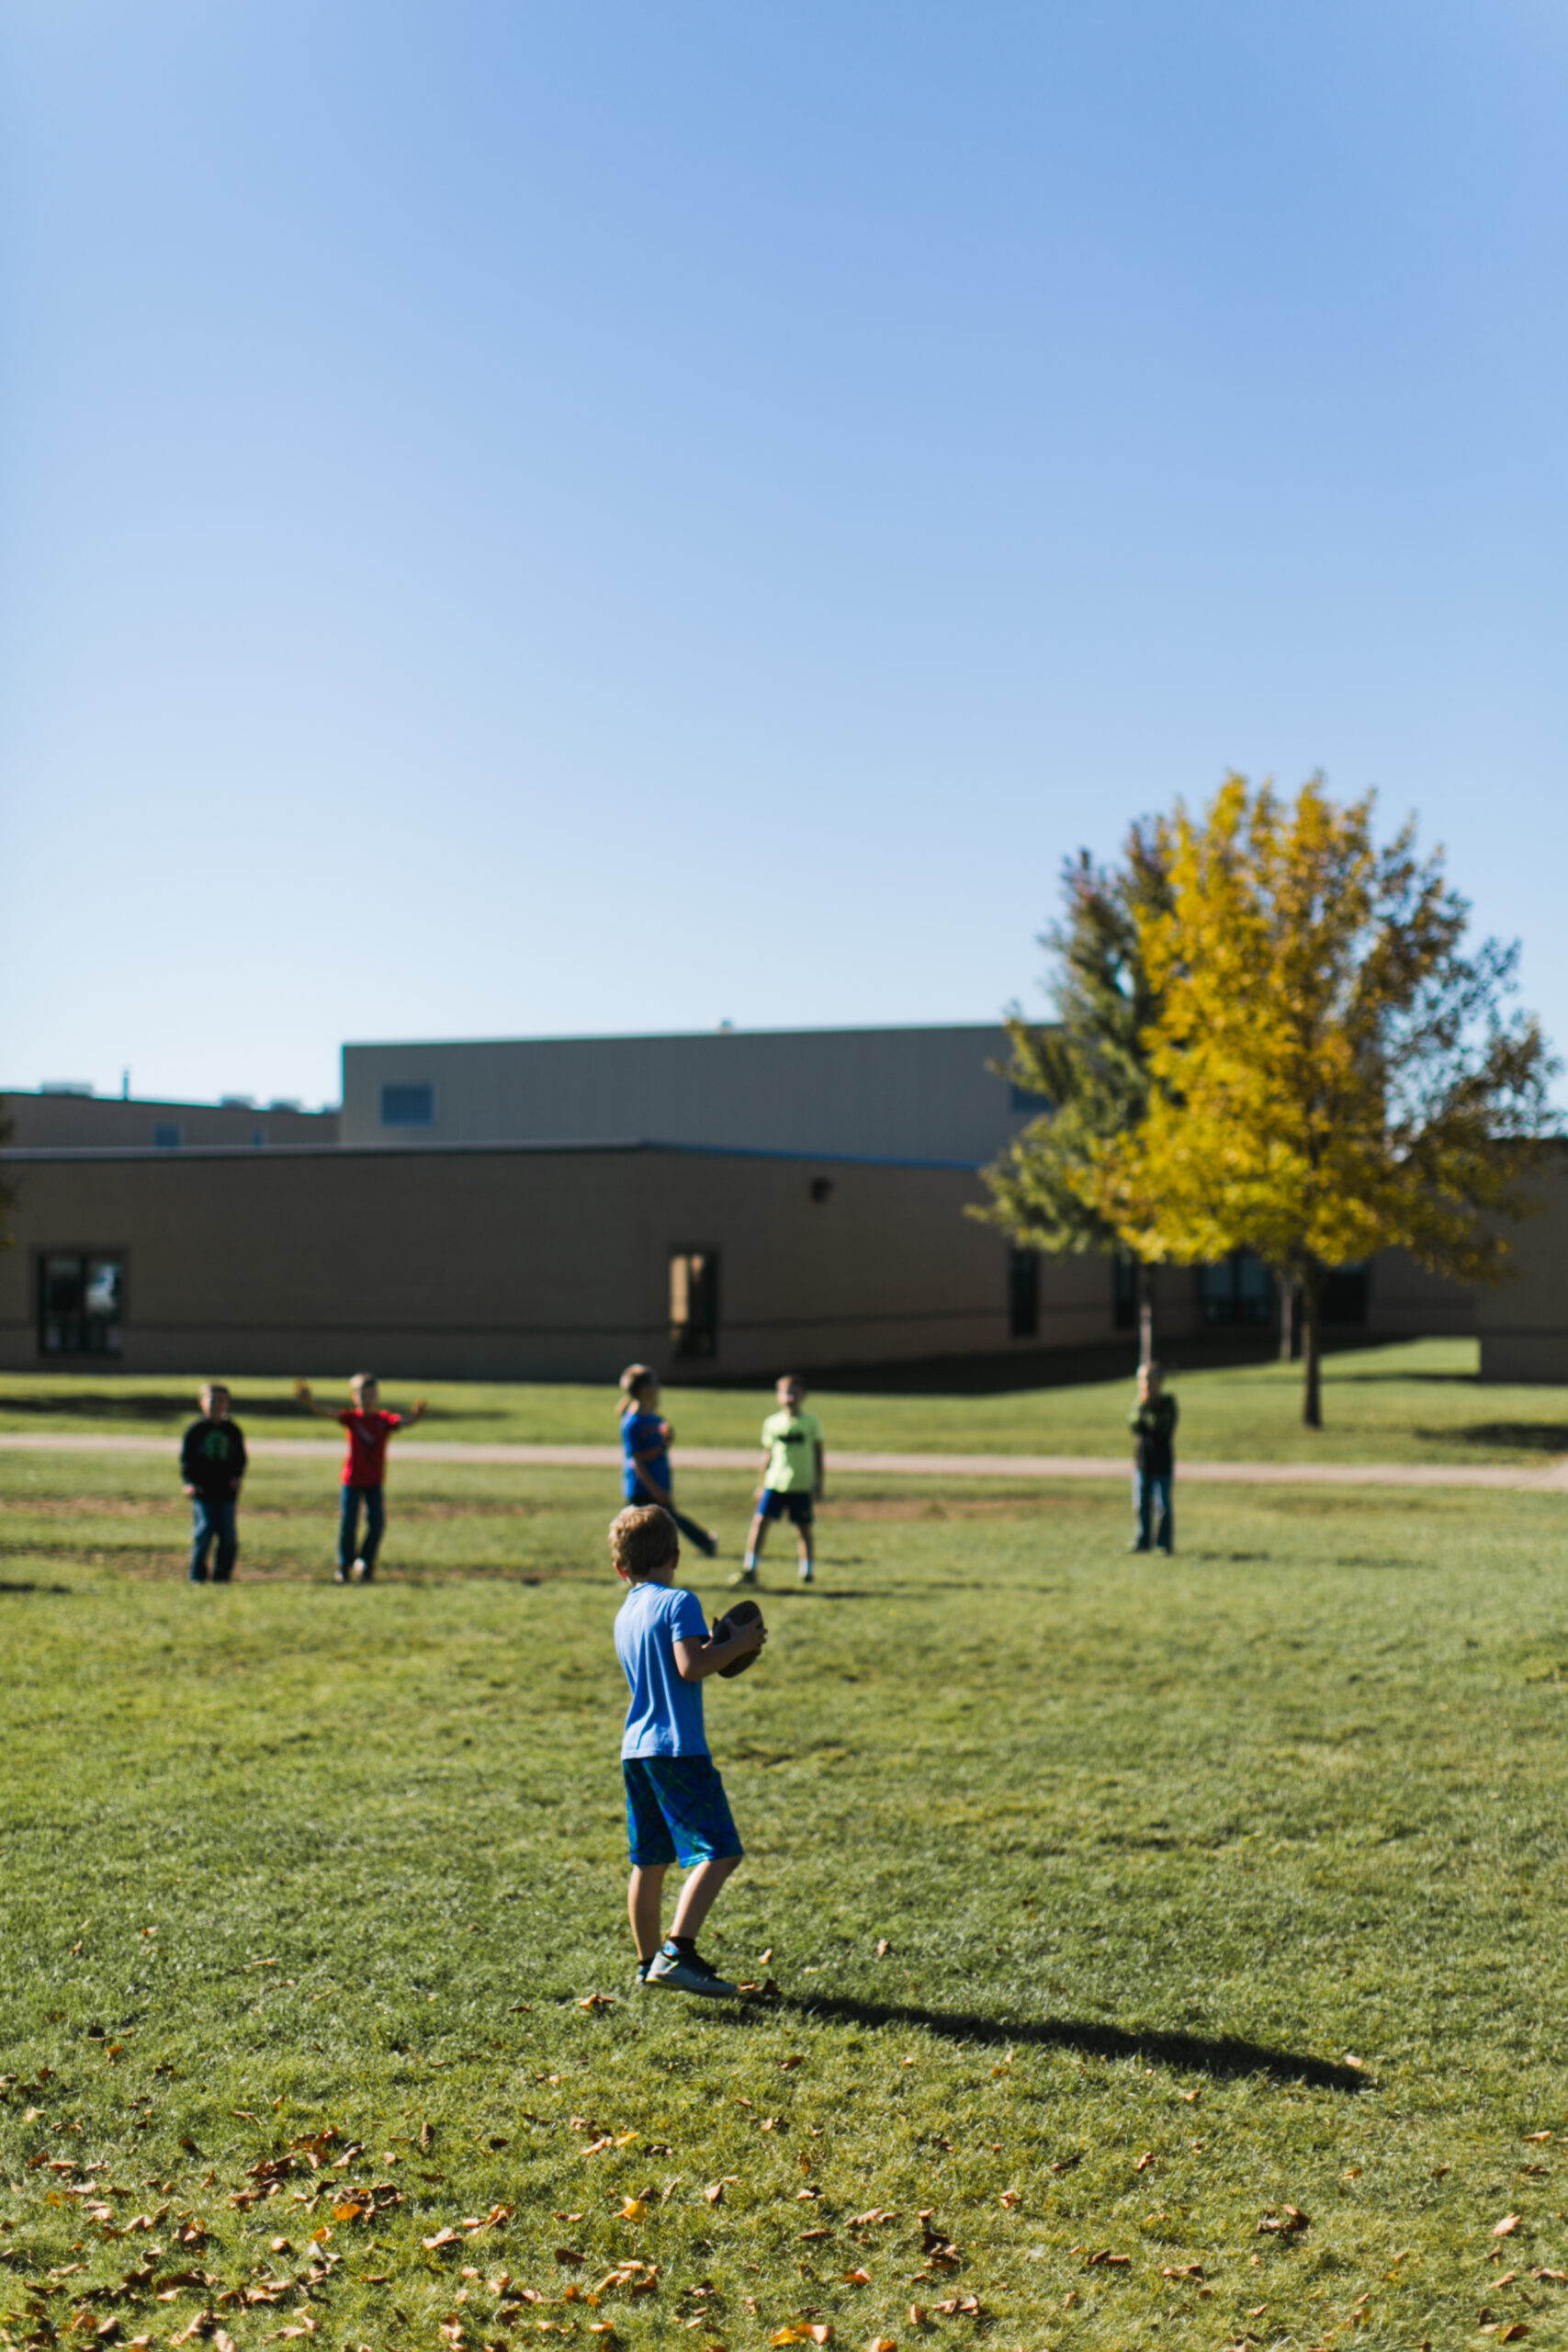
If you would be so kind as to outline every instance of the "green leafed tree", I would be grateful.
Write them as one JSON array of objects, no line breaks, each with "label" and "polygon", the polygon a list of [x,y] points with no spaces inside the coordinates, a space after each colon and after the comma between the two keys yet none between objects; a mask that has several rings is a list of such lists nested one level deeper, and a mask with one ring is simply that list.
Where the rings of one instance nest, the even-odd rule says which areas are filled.
[{"label": "green leafed tree", "polygon": [[1303,1421],[1320,1428],[1319,1313],[1325,1280],[1336,1266],[1398,1247],[1432,1270],[1461,1280],[1498,1282],[1508,1272],[1507,1223],[1527,1210],[1525,1184],[1540,1138],[1556,1129],[1549,1089],[1558,1068],[1534,1017],[1510,1010],[1518,950],[1490,940],[1468,946],[1469,907],[1446,880],[1442,854],[1418,857],[1412,823],[1381,849],[1373,837],[1371,797],[1339,807],[1314,779],[1291,802],[1233,775],[1201,818],[1179,808],[1169,830],[1166,898],[1138,909],[1138,948],[1153,1010],[1141,1037],[1149,1084],[1142,1116],[1089,1142],[1096,1174],[1087,1197],[1105,1226],[1144,1258],[1193,1263],[1248,1248],[1303,1300]]},{"label": "green leafed tree", "polygon": [[[1132,827],[1119,862],[1101,867],[1084,851],[1062,868],[1062,915],[1040,939],[1051,960],[1046,989],[1055,1019],[1046,1024],[1031,1023],[1016,1007],[1007,1022],[1012,1054],[1002,1073],[1043,1107],[984,1175],[992,1201],[976,1214],[1005,1229],[1020,1246],[1051,1254],[1114,1253],[1125,1246],[1120,1227],[1100,1204],[1100,1156],[1116,1139],[1137,1127],[1145,1115],[1150,1082],[1145,1037],[1158,1012],[1158,997],[1147,969],[1143,942],[1170,902],[1168,829],[1162,820],[1144,820]],[[1140,1323],[1148,1329],[1148,1268],[1139,1260]]]}]

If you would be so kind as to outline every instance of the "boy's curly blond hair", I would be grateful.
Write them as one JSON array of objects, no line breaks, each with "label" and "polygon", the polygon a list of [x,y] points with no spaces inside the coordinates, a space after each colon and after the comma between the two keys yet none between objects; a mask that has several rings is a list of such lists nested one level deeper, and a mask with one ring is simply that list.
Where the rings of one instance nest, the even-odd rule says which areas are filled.
[{"label": "boy's curly blond hair", "polygon": [[673,1521],[660,1507],[649,1505],[627,1507],[612,1523],[608,1532],[614,1566],[631,1581],[643,1580],[679,1556],[679,1539]]}]

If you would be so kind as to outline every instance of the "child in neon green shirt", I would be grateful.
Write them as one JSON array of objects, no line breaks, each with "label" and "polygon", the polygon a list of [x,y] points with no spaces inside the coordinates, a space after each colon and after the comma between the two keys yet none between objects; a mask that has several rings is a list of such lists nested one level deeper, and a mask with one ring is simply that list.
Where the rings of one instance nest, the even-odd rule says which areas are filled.
[{"label": "child in neon green shirt", "polygon": [[825,1464],[821,1428],[816,1417],[800,1409],[807,1391],[795,1376],[784,1376],[776,1385],[779,1408],[765,1420],[761,1433],[765,1463],[742,1569],[730,1580],[732,1585],[756,1585],[757,1566],[769,1523],[787,1515],[795,1529],[800,1558],[799,1577],[804,1584],[814,1582],[814,1508],[824,1498]]}]

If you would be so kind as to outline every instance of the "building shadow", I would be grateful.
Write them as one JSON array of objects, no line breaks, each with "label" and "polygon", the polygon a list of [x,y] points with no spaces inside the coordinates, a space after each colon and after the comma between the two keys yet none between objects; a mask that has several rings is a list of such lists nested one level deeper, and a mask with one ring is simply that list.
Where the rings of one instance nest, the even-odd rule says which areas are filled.
[{"label": "building shadow", "polygon": [[1353,2094],[1371,2086],[1365,2073],[1307,2053],[1287,2051],[1234,2037],[1213,2038],[1163,2030],[1141,2032],[1072,2019],[1016,2020],[989,2018],[974,2012],[936,2010],[911,2005],[873,2002],[823,1994],[785,1996],[776,2004],[804,2017],[872,2029],[887,2026],[919,2028],[944,2039],[986,2048],[1031,2046],[1065,2050],[1110,2060],[1137,2059],[1223,2080],[1259,2075]]}]

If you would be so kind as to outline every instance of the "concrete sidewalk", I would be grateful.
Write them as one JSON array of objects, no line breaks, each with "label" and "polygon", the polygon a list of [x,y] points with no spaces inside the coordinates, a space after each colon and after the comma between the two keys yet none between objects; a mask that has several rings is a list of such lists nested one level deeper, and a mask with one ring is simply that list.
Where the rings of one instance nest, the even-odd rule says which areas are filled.
[{"label": "concrete sidewalk", "polygon": [[[1178,1478],[1188,1484],[1408,1488],[1499,1489],[1568,1493],[1568,1457],[1558,1457],[1544,1466],[1178,1461]],[[1127,1481],[1132,1468],[1125,1456],[854,1453],[833,1448],[828,1459],[830,1477],[866,1476],[918,1478]],[[620,1449],[604,1445],[466,1443],[408,1437],[399,1442],[395,1458],[411,1468],[416,1461],[481,1466],[584,1468],[614,1473],[621,1467]],[[139,1435],[0,1432],[0,1451],[21,1453],[152,1455],[175,1459],[178,1439]],[[337,1462],[342,1457],[342,1440],[247,1440],[252,1460],[282,1459]],[[677,1470],[757,1471],[760,1449],[679,1447],[674,1460]]]}]

